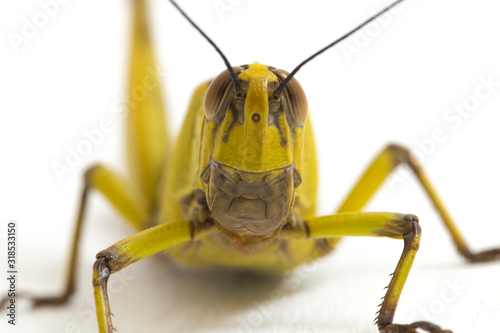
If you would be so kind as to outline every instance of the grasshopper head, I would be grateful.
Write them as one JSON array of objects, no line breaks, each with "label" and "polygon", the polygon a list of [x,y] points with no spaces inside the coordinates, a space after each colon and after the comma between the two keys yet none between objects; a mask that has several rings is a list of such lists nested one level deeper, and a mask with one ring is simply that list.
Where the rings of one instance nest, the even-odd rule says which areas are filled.
[{"label": "grasshopper head", "polygon": [[303,126],[307,116],[307,103],[305,95],[299,83],[293,78],[278,97],[273,93],[288,75],[285,71],[258,64],[233,67],[241,89],[236,92],[227,69],[215,78],[209,87],[204,100],[204,110],[207,121],[205,125],[202,153],[201,177],[206,186],[206,193],[209,207],[213,218],[220,229],[234,241],[239,240],[241,245],[249,244],[272,238],[278,234],[292,210],[295,200],[295,188],[300,185],[301,179],[302,153],[304,133]]}]

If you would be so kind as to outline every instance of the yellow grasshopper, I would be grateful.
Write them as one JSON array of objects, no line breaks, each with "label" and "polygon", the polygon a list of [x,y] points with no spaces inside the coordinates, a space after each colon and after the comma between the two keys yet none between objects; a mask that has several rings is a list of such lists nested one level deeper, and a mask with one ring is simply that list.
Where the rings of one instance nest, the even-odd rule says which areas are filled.
[{"label": "yellow grasshopper", "polygon": [[[234,266],[266,273],[280,273],[329,253],[341,236],[385,236],[400,238],[407,234],[404,256],[391,288],[395,298],[387,302],[378,323],[380,327],[389,331],[399,329],[392,325],[392,318],[399,295],[418,243],[419,229],[415,216],[390,213],[358,213],[386,176],[400,163],[408,163],[411,159],[404,148],[392,146],[382,152],[368,170],[367,174],[339,210],[345,214],[317,218],[314,214],[316,186],[314,146],[305,96],[295,79],[273,101],[270,97],[288,75],[284,72],[256,64],[236,68],[243,94],[238,95],[227,71],[216,77],[209,89],[209,82],[202,84],[196,91],[185,124],[172,155],[165,157],[168,144],[163,115],[156,111],[162,109],[159,91],[155,90],[136,108],[132,109],[128,119],[130,170],[130,183],[104,167],[98,166],[87,172],[79,222],[81,226],[87,191],[94,188],[103,193],[134,227],[140,230],[161,223],[161,225],[141,232],[102,252],[96,264],[94,283],[97,289],[97,305],[101,331],[111,330],[104,291],[107,268],[115,271],[145,256],[166,249],[170,242],[179,244],[167,250],[170,256],[187,265],[202,266]],[[132,61],[131,88],[143,79],[145,66],[155,67],[147,37],[143,3],[138,0],[134,18],[136,26]],[[447,224],[463,254],[469,255],[464,243],[418,165],[411,165]],[[124,248],[134,256],[113,266],[113,251],[118,251],[117,258],[123,257]],[[161,184],[165,158],[170,159],[165,189]],[[495,258],[496,251],[484,256],[468,256],[473,261]],[[258,78],[263,78],[267,90],[255,91]],[[56,300],[65,301],[72,289],[68,287],[67,294]],[[430,324],[421,323],[414,325],[430,329]]]}]

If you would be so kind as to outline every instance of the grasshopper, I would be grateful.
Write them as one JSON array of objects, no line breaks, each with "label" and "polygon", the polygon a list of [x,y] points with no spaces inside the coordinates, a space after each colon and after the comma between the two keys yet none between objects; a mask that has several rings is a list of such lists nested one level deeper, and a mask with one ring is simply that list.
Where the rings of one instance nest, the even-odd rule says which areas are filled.
[{"label": "grasshopper", "polygon": [[[238,250],[234,254],[239,256],[236,258],[241,258],[241,263],[245,262],[245,255],[250,254],[247,258],[256,258],[255,253],[252,253],[252,251],[260,246],[266,245],[259,243],[266,238],[273,239],[276,235],[272,234],[267,237],[263,237],[264,239],[254,239],[256,235],[261,236],[263,235],[257,230],[249,231],[252,236],[250,237],[238,237],[239,233],[234,231],[228,226],[224,227],[223,225],[219,225],[215,223],[216,231],[214,231],[213,226],[207,225],[207,229],[201,228],[200,230],[194,229],[197,232],[189,231],[189,237],[202,237],[205,233],[214,232],[225,234],[226,238],[232,241],[232,246]],[[341,232],[336,231],[333,235],[331,234],[314,234],[315,230],[314,228],[310,228],[309,224],[313,222],[313,218],[307,219],[303,216],[307,216],[312,213],[302,212],[302,216],[296,221],[287,221],[287,225],[292,226],[291,230],[287,230],[284,225],[279,227],[284,229],[280,229],[277,227],[274,229],[280,231],[280,237],[290,238],[289,242],[293,244],[295,237],[301,237],[304,235],[304,231],[307,231],[306,235],[312,240],[316,237],[322,239],[326,237],[335,236],[335,237],[339,236],[350,235],[351,232],[361,232],[353,229],[341,231]],[[212,202],[212,207],[208,207],[210,211],[210,213],[203,209],[200,211],[198,207],[192,205],[192,202],[199,200],[199,198],[200,192],[192,193],[195,196],[190,198],[186,197],[182,204],[186,207],[186,211],[190,211],[195,217],[199,215],[200,225],[203,225],[200,220],[206,221],[206,214],[214,213],[213,204]],[[296,186],[296,191],[302,190],[307,192],[297,192],[297,196],[298,198],[302,197],[298,194],[302,193],[302,196],[307,197],[310,195],[305,189],[307,188],[305,184],[309,184],[314,183],[313,181],[309,182],[306,182],[303,175],[300,179],[300,174],[296,175],[294,170],[290,171],[286,171],[291,173],[286,176],[292,179],[294,184],[300,183],[300,185]],[[99,183],[99,180],[92,180],[93,177],[99,178],[101,174],[106,179],[114,179],[114,176],[108,174],[106,169],[101,169],[98,167],[87,173],[88,176],[87,181],[88,184],[92,184]],[[258,258],[258,264],[252,264],[249,266],[258,266],[264,270],[264,271],[268,272],[272,270],[271,268],[276,269],[280,271],[284,269],[273,265],[268,264],[266,267],[265,261],[268,260],[268,256],[266,255],[262,258]],[[306,203],[306,199],[302,199],[302,205],[300,199],[297,199],[297,203],[293,202],[293,206],[300,211],[302,209],[308,210],[305,208],[300,207],[307,207]],[[307,255],[304,249],[299,251],[303,251],[302,253],[304,256],[304,260],[299,260],[300,262],[309,260],[321,255],[322,254],[317,254]],[[339,210],[342,211],[348,211],[350,212],[359,210],[360,209],[351,208],[349,206],[348,201],[343,206],[344,208]],[[209,120],[214,122],[221,121],[217,117],[221,116],[220,115],[219,111],[215,110],[213,115],[215,118]],[[122,211],[127,209],[126,207],[133,207],[133,204],[129,204],[124,207],[123,206],[121,211],[123,215],[127,216],[127,214],[131,214],[130,212]],[[381,326],[385,329],[390,329],[391,325],[383,322]],[[399,148],[393,147],[389,151],[388,155],[394,154],[394,150],[398,151]],[[205,180],[201,179],[203,181],[207,183],[209,182],[210,178],[209,179],[205,173],[204,177],[200,172],[200,176],[205,178]],[[261,119],[255,120],[252,116],[255,114],[251,114],[250,117],[256,123],[262,123]],[[295,116],[298,116],[298,121],[299,123],[304,120],[300,117],[300,112]],[[241,184],[241,188],[245,188],[248,184],[244,182]],[[282,222],[285,220],[279,219],[275,219],[274,223]],[[176,183],[176,188],[179,188],[184,184],[180,183]],[[241,174],[237,177],[248,177],[248,174]],[[246,168],[252,168],[247,166],[241,169],[237,168],[232,169],[244,170]],[[259,70],[263,69],[257,66],[252,69]],[[318,248],[322,248],[325,246],[323,245],[316,247],[315,245],[315,250]],[[369,191],[362,190],[362,193],[368,194]],[[105,327],[108,325],[108,330],[110,326],[106,323],[105,325],[101,325],[101,327]],[[109,196],[112,202],[116,197]],[[366,215],[364,220],[369,221],[368,215]],[[176,174],[181,174],[181,170],[177,170]],[[152,218],[147,218],[143,220],[148,220],[148,224]],[[183,254],[178,254],[180,260],[182,258]],[[297,119],[292,120],[286,120],[289,122],[297,121]],[[146,173],[150,176],[156,172]],[[305,147],[312,147],[308,144],[304,144]],[[226,259],[232,262],[233,258],[229,257],[230,258]],[[300,224],[304,221],[308,222],[308,224]],[[128,216],[130,221],[135,219]],[[220,141],[224,142],[224,137],[222,137]],[[227,140],[229,143],[230,136],[229,134]],[[170,215],[170,212],[166,212],[165,215]],[[177,168],[178,167],[182,167],[182,165],[177,164]],[[113,187],[104,186],[104,188],[111,188]],[[353,218],[358,215],[352,215],[351,218]],[[221,221],[225,218],[221,217],[219,218]],[[333,246],[332,242],[331,244],[326,244],[329,246]],[[174,163],[173,162],[172,166],[173,168],[176,164]],[[152,191],[145,191],[148,193],[152,193]],[[380,215],[376,215],[377,218],[380,218]],[[410,218],[410,221],[414,221],[413,218]],[[217,218],[214,222],[220,221]],[[156,119],[152,123],[157,123]],[[238,207],[234,209],[245,209],[243,208],[238,208]],[[342,215],[345,217],[350,217],[347,215]],[[387,159],[391,158],[386,156],[385,158]],[[293,163],[299,165],[299,162]],[[216,166],[213,168],[217,168],[221,166]],[[288,237],[287,235],[288,231],[290,233]],[[306,158],[307,161],[312,159]],[[173,252],[171,255],[176,256]],[[207,88],[207,84],[205,84],[205,88]],[[143,186],[147,186],[145,182]],[[169,182],[167,182],[167,186],[169,186]],[[95,187],[99,188],[99,184]],[[161,216],[161,212],[157,214]],[[163,220],[161,217],[157,219]],[[353,222],[353,226],[357,223]],[[275,181],[278,178],[274,177]],[[128,191],[123,191],[124,194]],[[258,243],[257,245],[252,244],[254,243]],[[288,103],[293,104],[292,101]],[[133,121],[129,119],[130,123]],[[223,257],[222,253],[219,255]],[[229,132],[233,131],[228,129]],[[312,194],[309,196],[314,197]],[[138,14],[141,11],[137,11]],[[144,23],[144,20],[140,21]],[[192,126],[191,124],[186,126]],[[232,126],[230,124],[226,126]],[[133,138],[131,142],[134,142]],[[121,183],[119,180],[117,183]],[[171,182],[171,183],[173,187],[173,182]],[[292,203],[288,204],[292,206]],[[156,217],[156,211],[154,215]],[[227,223],[231,223],[231,221],[227,222]],[[245,228],[249,228],[246,225]],[[314,232],[311,234],[311,230]],[[455,232],[455,238],[457,237]],[[197,240],[201,242],[201,239]],[[269,242],[273,242],[270,239]],[[157,121],[160,123],[162,121]],[[252,161],[254,159],[249,159]],[[423,176],[420,174],[421,178]],[[279,179],[280,181],[284,179]],[[148,200],[153,200],[152,198]],[[386,216],[386,218],[391,219]],[[415,225],[417,223],[412,223]],[[329,232],[328,230],[324,232]],[[430,327],[429,325],[425,327]],[[281,142],[278,143],[281,145]],[[384,158],[384,155],[381,156]],[[237,260],[240,262],[240,259]],[[99,262],[102,263],[102,260]],[[137,43],[140,41],[136,41]],[[175,156],[173,159],[175,160]],[[139,183],[142,181],[138,181]],[[277,222],[277,220],[281,220]],[[298,243],[300,244],[300,240]],[[307,195],[303,194],[306,193]],[[249,87],[246,88],[249,89]],[[105,192],[105,190],[102,191]],[[194,224],[197,225],[197,223]],[[142,228],[137,229],[143,229]],[[77,242],[74,243],[77,244]],[[350,208],[345,208],[346,207]]]}]

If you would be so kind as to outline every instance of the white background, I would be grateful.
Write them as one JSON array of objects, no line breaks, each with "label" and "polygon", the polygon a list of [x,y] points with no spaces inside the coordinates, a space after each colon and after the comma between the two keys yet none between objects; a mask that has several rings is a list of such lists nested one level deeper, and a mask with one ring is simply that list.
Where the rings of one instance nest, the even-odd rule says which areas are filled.
[{"label": "white background", "polygon": [[[348,40],[346,45],[362,46],[349,58],[337,46],[304,67],[296,76],[306,90],[315,127],[320,165],[319,214],[327,214],[336,208],[371,158],[390,141],[418,149],[416,142],[429,139],[436,128],[441,128],[447,137],[423,161],[424,168],[473,249],[483,249],[500,245],[500,217],[496,211],[499,200],[500,86],[455,128],[443,119],[446,110],[474,95],[480,76],[500,81],[499,5],[489,0],[443,1],[410,1],[391,17],[389,24],[360,44],[360,34]],[[126,88],[130,10],[130,1],[67,1],[27,43],[14,48],[7,36],[22,33],[22,27],[42,10],[37,0],[0,3],[0,113],[0,232],[5,233],[8,219],[18,222],[19,290],[48,295],[61,290],[84,169],[98,161],[124,172],[122,125],[112,106],[123,98]],[[145,260],[112,277],[114,324],[120,332],[168,331],[189,332],[251,332],[376,332],[372,318],[402,249],[402,242],[386,239],[347,238],[333,255],[292,275],[297,287],[249,277],[179,271],[154,258]],[[413,177],[395,185],[385,184],[366,209],[418,214],[423,230],[422,244],[396,314],[396,322],[430,319],[455,332],[500,332],[500,263],[468,265],[457,254],[435,211]],[[387,4],[383,1],[227,1],[233,9],[220,16],[211,1],[179,1],[183,8],[222,48],[233,65],[258,62],[289,70],[301,61]],[[95,253],[132,232],[99,195],[92,195],[78,265],[78,291],[67,308],[31,310],[26,302],[19,304],[16,328],[7,325],[5,315],[0,316],[1,332],[92,332],[97,328],[92,310],[91,269]],[[198,83],[224,70],[222,60],[166,1],[153,1],[152,21],[160,70],[167,73],[164,84],[170,108],[170,128],[177,132],[191,93]],[[72,172],[58,179],[51,166],[54,161],[64,163],[67,146],[74,148],[85,138],[81,131],[96,129],[103,118],[110,118],[115,127]],[[1,234],[0,267],[5,272],[5,234]],[[269,301],[274,289],[287,294],[276,304]]]}]

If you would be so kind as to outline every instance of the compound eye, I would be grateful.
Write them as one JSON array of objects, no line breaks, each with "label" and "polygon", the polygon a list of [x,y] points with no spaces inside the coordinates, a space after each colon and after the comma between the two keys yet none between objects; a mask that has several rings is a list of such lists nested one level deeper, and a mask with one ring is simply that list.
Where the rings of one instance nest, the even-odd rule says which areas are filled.
[{"label": "compound eye", "polygon": [[[291,115],[292,118],[295,125],[303,125],[307,117],[308,112],[308,108],[307,99],[305,93],[302,88],[299,82],[293,77],[288,83],[285,87],[281,95],[283,107],[287,113]],[[277,69],[273,71],[278,77],[280,84],[288,77],[289,73],[281,69]]]},{"label": "compound eye", "polygon": [[[229,71],[228,70],[224,70],[210,83],[204,99],[204,109],[205,115],[208,120],[217,120],[222,118],[227,110],[231,101],[234,99],[234,88]],[[240,67],[232,67],[237,77],[244,69]]]}]

